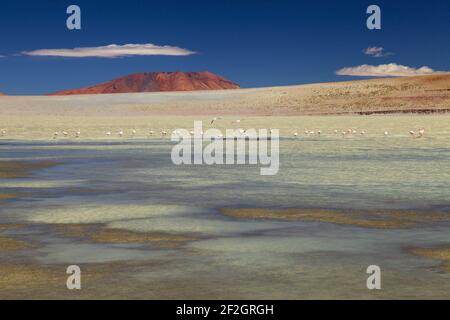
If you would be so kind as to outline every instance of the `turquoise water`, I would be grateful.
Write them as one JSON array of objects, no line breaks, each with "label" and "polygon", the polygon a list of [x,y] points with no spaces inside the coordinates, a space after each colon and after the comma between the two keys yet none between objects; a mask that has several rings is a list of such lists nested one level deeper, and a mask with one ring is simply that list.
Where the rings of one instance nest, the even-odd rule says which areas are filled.
[{"label": "turquoise water", "polygon": [[[10,233],[40,244],[36,248],[0,258],[0,264],[19,257],[43,265],[86,264],[108,262],[135,262],[142,267],[123,270],[116,285],[124,287],[119,297],[176,298],[266,298],[287,299],[322,298],[450,298],[450,274],[440,267],[441,261],[413,255],[410,248],[450,246],[449,218],[443,221],[426,221],[410,228],[378,229],[315,221],[294,221],[233,218],[222,214],[220,208],[303,208],[347,210],[407,210],[419,213],[448,213],[450,208],[450,141],[448,136],[413,139],[404,135],[342,137],[338,135],[327,134],[320,137],[283,138],[280,143],[280,170],[276,176],[261,176],[256,165],[174,166],[170,159],[171,143],[167,140],[156,140],[36,142],[2,141],[0,145],[0,161],[54,160],[60,164],[54,167],[36,171],[30,178],[0,179],[0,193],[14,193],[19,195],[18,199],[3,202],[0,208],[0,223],[21,222],[33,227]],[[194,235],[200,238],[172,248],[154,247],[137,243],[103,244],[65,238],[51,231],[52,224],[104,223],[107,227],[134,231]],[[382,291],[366,290],[366,267],[372,264],[380,265],[382,272]],[[114,288],[104,284],[102,290],[105,297],[118,295]]]}]

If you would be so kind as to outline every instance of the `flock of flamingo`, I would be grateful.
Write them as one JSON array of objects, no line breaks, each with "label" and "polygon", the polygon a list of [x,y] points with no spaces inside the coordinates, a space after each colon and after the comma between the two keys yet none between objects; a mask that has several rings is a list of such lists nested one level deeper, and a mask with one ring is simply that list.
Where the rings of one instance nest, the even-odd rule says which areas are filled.
[{"label": "flock of flamingo", "polygon": [[[359,135],[363,136],[367,133],[366,132],[365,130],[360,130],[359,132],[354,129],[350,128],[345,130],[340,131],[341,136],[354,135],[360,134]],[[410,136],[417,138],[422,138],[425,134],[425,130],[424,128],[420,128],[417,132],[413,130],[409,131]],[[316,134],[320,135],[322,134],[321,130],[314,131],[314,130],[311,131],[306,129],[305,130],[304,132],[307,136]],[[387,136],[391,133],[388,131],[384,131],[382,135]],[[297,137],[299,135],[298,132],[294,132],[293,136]],[[339,134],[339,130],[334,130],[335,135]]]},{"label": "flock of flamingo", "polygon": [[[342,137],[349,136],[359,135],[363,136],[367,133],[364,129],[359,131],[353,128],[349,128],[344,130],[335,130],[332,132],[336,135],[340,134]],[[79,129],[72,134],[67,131],[55,131],[53,134],[53,139],[56,139],[60,137],[67,138],[70,136],[77,138],[81,138],[81,130]],[[424,137],[425,133],[425,128],[420,128],[416,131],[412,130],[408,132],[410,136],[416,138],[420,138]],[[320,130],[311,130],[305,129],[304,134],[307,136],[320,136],[323,132]],[[121,138],[125,136],[125,131],[121,129],[116,132],[116,136]],[[211,128],[219,120],[223,118],[218,117],[214,117],[210,122]],[[7,130],[3,128],[0,132],[0,137],[7,137]],[[241,136],[245,137],[246,130],[241,128],[237,131]],[[168,131],[162,130],[158,133],[163,137],[168,135]],[[137,132],[136,128],[130,131],[132,137],[136,136]],[[111,137],[114,135],[112,131],[105,132],[106,137]],[[155,132],[152,130],[148,130],[148,136],[154,136]],[[238,124],[241,122],[241,118],[236,120],[232,121],[233,124]],[[293,137],[297,137],[300,135],[298,131],[293,132]],[[390,131],[384,131],[382,135],[386,136],[390,135]],[[174,134],[179,134],[178,129],[171,132]],[[190,131],[190,135],[194,135],[194,131]],[[222,134],[215,138],[223,138]],[[272,133],[273,129],[269,129],[269,132]],[[200,133],[203,135],[203,132]]]}]

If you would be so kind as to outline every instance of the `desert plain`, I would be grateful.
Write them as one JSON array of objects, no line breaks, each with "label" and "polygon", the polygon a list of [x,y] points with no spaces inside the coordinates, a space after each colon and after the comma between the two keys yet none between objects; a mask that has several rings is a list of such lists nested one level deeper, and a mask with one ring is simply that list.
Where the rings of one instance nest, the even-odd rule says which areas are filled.
[{"label": "desert plain", "polygon": [[308,125],[308,116],[349,116],[405,114],[413,115],[422,114],[441,114],[450,111],[450,74],[439,74],[435,75],[399,78],[391,78],[264,88],[209,91],[82,95],[64,96],[0,96],[0,129],[4,130],[3,138],[16,139],[52,139],[55,132],[67,132],[67,138],[72,138],[80,131],[79,138],[117,138],[120,131],[126,136],[135,130],[135,137],[147,138],[151,135],[159,137],[161,132],[173,130],[177,128],[190,128],[194,120],[204,120],[208,125],[213,118],[227,119],[227,121],[216,121],[215,126],[219,128],[239,127],[248,128],[279,128],[282,135],[290,136],[296,130],[303,131]]}]

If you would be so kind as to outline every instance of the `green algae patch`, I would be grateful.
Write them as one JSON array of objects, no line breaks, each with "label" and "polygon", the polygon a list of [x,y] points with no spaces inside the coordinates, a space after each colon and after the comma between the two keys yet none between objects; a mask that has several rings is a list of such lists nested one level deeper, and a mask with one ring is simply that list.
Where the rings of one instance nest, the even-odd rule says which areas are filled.
[{"label": "green algae patch", "polygon": [[177,234],[163,233],[141,233],[118,229],[103,229],[96,233],[91,236],[90,239],[95,242],[106,243],[133,243],[156,242],[185,242],[190,241],[197,240],[197,238],[190,236]]},{"label": "green algae patch", "polygon": [[29,243],[25,241],[3,236],[0,236],[0,251],[13,251],[27,249],[32,247],[33,246]]},{"label": "green algae patch", "polygon": [[449,272],[450,272],[450,246],[444,246],[446,247],[428,248],[418,248],[412,249],[412,253],[418,256],[423,257],[429,258],[441,261],[442,263],[441,267],[445,270]]},{"label": "green algae patch", "polygon": [[0,202],[3,201],[15,199],[17,198],[17,195],[15,194],[4,193],[0,193]]},{"label": "green algae patch", "polygon": [[0,231],[4,230],[19,229],[26,227],[27,226],[23,224],[13,223],[0,223]]},{"label": "green algae patch", "polygon": [[198,240],[200,237],[189,235],[158,232],[149,232],[151,233],[129,231],[122,229],[116,229],[108,228],[101,224],[56,224],[56,229],[65,236],[75,238],[79,238],[90,242],[97,243],[123,244],[130,243],[150,243],[165,246],[175,246],[190,241]]},{"label": "green algae patch", "polygon": [[[66,265],[49,265],[30,263],[5,263],[0,265],[0,289],[1,287],[0,298],[37,298],[36,292],[52,292],[53,299],[70,298],[75,298],[71,295],[67,296],[66,282],[68,277]],[[82,282],[84,288],[95,288],[98,280],[108,277],[115,272],[117,268],[124,267],[119,265],[110,263],[99,263],[97,264],[86,264],[82,265]]]},{"label": "green algae patch", "polygon": [[57,163],[53,161],[26,162],[10,161],[0,161],[0,178],[8,179],[21,178],[31,176],[32,172],[36,170],[49,168],[57,165]]},{"label": "green algae patch", "polygon": [[[235,218],[246,219],[264,219],[275,220],[298,221],[310,221],[332,223],[343,225],[350,225],[367,228],[389,229],[406,228],[415,226],[418,221],[420,216],[414,216],[414,219],[408,216],[403,217],[399,216],[390,216],[388,212],[380,213],[379,211],[375,212],[361,211],[362,212],[351,211],[347,212],[330,210],[314,209],[296,209],[298,208],[282,209],[252,208],[224,208],[220,211],[225,215]],[[424,215],[423,219],[427,219]]]}]

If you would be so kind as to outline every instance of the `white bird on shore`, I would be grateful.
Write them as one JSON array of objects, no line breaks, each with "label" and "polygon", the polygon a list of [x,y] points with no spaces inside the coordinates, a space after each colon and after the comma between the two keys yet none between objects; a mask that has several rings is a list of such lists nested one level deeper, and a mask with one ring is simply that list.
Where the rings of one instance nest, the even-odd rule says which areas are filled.
[{"label": "white bird on shore", "polygon": [[122,137],[124,133],[123,132],[121,129],[118,133],[120,137]]},{"label": "white bird on shore", "polygon": [[107,131],[106,134],[107,136],[111,136],[111,132],[109,131]]},{"label": "white bird on shore", "polygon": [[422,127],[419,131],[419,138],[423,137],[425,133],[425,129],[423,128]]},{"label": "white bird on shore", "polygon": [[318,130],[317,133],[319,135],[321,135],[321,130]]},{"label": "white bird on shore", "polygon": [[384,133],[385,136],[389,135],[389,133],[390,132],[386,131]]},{"label": "white bird on shore", "polygon": [[294,136],[297,137],[298,135],[298,133],[296,132],[294,132]]},{"label": "white bird on shore", "polygon": [[220,119],[222,118],[219,117],[214,117],[211,121],[210,123],[211,127],[214,123],[215,122]]},{"label": "white bird on shore", "polygon": [[64,131],[62,132],[65,137],[69,136],[68,135],[68,132]]},{"label": "white bird on shore", "polygon": [[415,134],[415,131],[411,130],[410,132],[409,130],[409,134],[412,136],[416,135]]},{"label": "white bird on shore", "polygon": [[361,135],[365,135],[365,131],[363,129],[360,133]]},{"label": "white bird on shore", "polygon": [[334,130],[334,134],[338,134],[338,130]]},{"label": "white bird on shore", "polygon": [[149,133],[149,135],[153,135],[154,133],[154,131],[150,130]]},{"label": "white bird on shore", "polygon": [[78,138],[80,137],[81,133],[81,132],[79,129],[76,133],[75,137]]},{"label": "white bird on shore", "polygon": [[167,133],[164,129],[162,132],[161,130],[161,134],[164,136],[168,134]]},{"label": "white bird on shore", "polygon": [[55,139],[58,137],[59,133],[58,132],[54,132],[53,137]]},{"label": "white bird on shore", "polygon": [[7,132],[4,128],[3,130],[2,128],[1,133],[2,136],[6,135]]},{"label": "white bird on shore", "polygon": [[132,135],[136,135],[137,132],[134,128],[132,131]]}]

